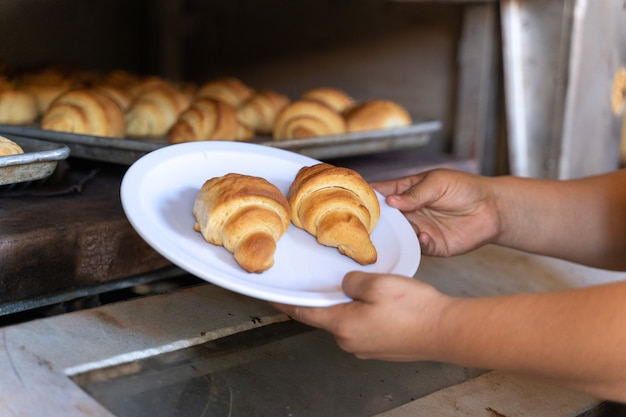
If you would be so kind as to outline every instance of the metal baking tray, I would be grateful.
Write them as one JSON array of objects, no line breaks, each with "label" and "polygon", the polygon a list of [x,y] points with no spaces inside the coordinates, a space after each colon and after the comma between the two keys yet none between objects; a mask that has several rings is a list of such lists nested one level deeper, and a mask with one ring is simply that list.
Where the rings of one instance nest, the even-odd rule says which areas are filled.
[{"label": "metal baking tray", "polygon": [[4,136],[20,145],[24,149],[24,154],[9,155],[0,157],[0,186],[7,186],[13,184],[30,182],[43,179],[49,177],[55,170],[59,161],[65,160],[70,154],[70,149],[66,145],[37,139],[22,137],[6,133],[0,133],[0,135]]},{"label": "metal baking tray", "polygon": [[[288,150],[319,159],[361,155],[393,150],[425,146],[430,140],[433,134],[441,129],[441,123],[437,121],[425,121],[406,127],[356,133],[277,141],[267,137],[257,137],[252,142]],[[0,125],[0,134],[10,134],[16,137],[34,138],[59,143],[68,146],[72,157],[130,165],[142,156],[156,149],[169,145],[167,138],[136,139],[101,137],[46,130],[40,128],[9,125]]]}]

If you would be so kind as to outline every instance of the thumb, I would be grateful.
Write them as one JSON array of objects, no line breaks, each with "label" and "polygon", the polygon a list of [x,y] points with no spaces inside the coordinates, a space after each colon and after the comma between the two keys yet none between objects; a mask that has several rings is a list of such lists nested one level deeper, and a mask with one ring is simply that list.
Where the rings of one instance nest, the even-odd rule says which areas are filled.
[{"label": "thumb", "polygon": [[361,271],[351,271],[346,274],[342,282],[342,289],[346,295],[354,300],[357,300],[369,303],[373,301],[368,293],[371,287],[371,283],[375,276],[374,274],[368,273]]},{"label": "thumb", "polygon": [[394,283],[399,279],[408,279],[408,277],[385,274],[375,273],[371,273],[360,271],[353,271],[346,274],[342,282],[342,288],[345,294],[355,301],[359,301],[366,304],[375,304],[393,292]]},{"label": "thumb", "polygon": [[433,193],[426,192],[417,185],[416,185],[399,194],[388,195],[385,200],[388,205],[401,211],[411,211],[416,210],[428,205],[432,202],[436,200],[436,197],[431,195]]}]

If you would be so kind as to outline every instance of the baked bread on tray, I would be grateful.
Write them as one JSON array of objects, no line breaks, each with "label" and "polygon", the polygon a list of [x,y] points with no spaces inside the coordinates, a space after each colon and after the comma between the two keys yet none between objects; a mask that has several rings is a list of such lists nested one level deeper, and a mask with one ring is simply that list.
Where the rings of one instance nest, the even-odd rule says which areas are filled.
[{"label": "baked bread on tray", "polygon": [[294,139],[318,136],[341,134],[346,132],[346,124],[344,118],[332,108],[318,100],[304,99],[300,99],[292,102],[283,109],[277,117],[274,128],[273,137],[276,140]]},{"label": "baked bread on tray", "polygon": [[225,102],[215,99],[205,97],[203,98],[196,98],[188,108],[181,113],[176,121],[167,133],[168,141],[173,144],[184,142],[210,140],[220,140],[245,141],[254,138],[254,132],[239,122],[237,118],[236,110],[230,105]]},{"label": "baked bread on tray", "polygon": [[20,145],[10,139],[6,138],[7,137],[0,136],[0,156],[6,156],[19,154],[23,154],[25,152]]},{"label": "baked bread on tray", "polygon": [[114,99],[96,88],[80,88],[67,91],[52,102],[42,118],[41,127],[46,129],[71,133],[120,138],[124,137],[125,131],[125,119],[123,110]]}]

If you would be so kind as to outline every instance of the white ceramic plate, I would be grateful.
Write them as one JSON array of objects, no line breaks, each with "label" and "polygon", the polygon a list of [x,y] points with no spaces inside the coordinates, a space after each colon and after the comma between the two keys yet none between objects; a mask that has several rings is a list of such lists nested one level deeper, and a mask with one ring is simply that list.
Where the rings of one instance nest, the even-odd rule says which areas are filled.
[{"label": "white ceramic plate", "polygon": [[207,179],[232,172],[263,177],[286,193],[297,172],[303,166],[312,165],[320,161],[298,154],[266,146],[239,142],[206,141],[177,144],[156,150],[142,157],[129,168],[122,181],[121,198],[124,210],[131,224],[148,244],[170,261],[195,276],[230,290],[260,299],[295,305],[316,306],[327,306],[351,300],[340,290],[343,275],[352,270],[399,274],[413,276],[419,265],[421,253],[415,233],[400,211],[387,206],[380,194],[381,217],[371,236],[378,252],[378,260],[374,265],[362,266],[331,248],[319,245],[314,237],[292,225],[278,243],[273,267],[261,274],[247,273],[237,264],[232,255],[223,248],[209,244],[193,228],[195,221],[192,210],[197,192]]}]

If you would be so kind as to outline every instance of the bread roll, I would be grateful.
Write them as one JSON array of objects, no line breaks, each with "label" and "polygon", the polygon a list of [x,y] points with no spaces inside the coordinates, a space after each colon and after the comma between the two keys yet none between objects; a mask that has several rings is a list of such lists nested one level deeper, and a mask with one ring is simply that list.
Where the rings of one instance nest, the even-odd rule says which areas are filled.
[{"label": "bread roll", "polygon": [[348,132],[358,132],[408,126],[412,124],[411,117],[406,109],[397,103],[387,100],[369,100],[354,106],[343,113],[346,120]]},{"label": "bread roll", "polygon": [[273,266],[277,242],[287,230],[290,223],[288,202],[285,197],[278,188],[264,179],[259,177],[231,173],[224,176],[210,179],[204,183],[194,203],[193,212],[196,222],[194,229],[200,232],[207,242],[224,247],[233,254],[236,261],[245,270],[252,273],[262,273]]},{"label": "bread roll", "polygon": [[339,113],[343,112],[355,104],[355,100],[343,91],[334,88],[324,87],[320,87],[309,90],[303,94],[301,98],[321,101]]},{"label": "bread roll", "polygon": [[6,156],[11,155],[22,154],[25,152],[20,145],[9,139],[0,135],[0,156]]},{"label": "bread roll", "polygon": [[103,75],[99,81],[100,84],[113,86],[128,92],[131,96],[136,97],[153,88],[165,85],[173,87],[172,83],[164,78],[153,75],[142,75],[124,70],[113,70]]},{"label": "bread roll", "polygon": [[346,124],[344,118],[338,113],[328,106],[316,100],[302,99],[293,102],[286,106],[279,114],[276,120],[273,134],[273,138],[277,140],[293,139],[336,134],[341,134],[346,132]]},{"label": "bread roll", "polygon": [[135,97],[131,91],[119,86],[112,84],[100,83],[96,83],[93,87],[100,90],[115,100],[125,113],[129,109],[132,102],[134,101]]},{"label": "bread roll", "polygon": [[289,102],[288,97],[274,91],[265,90],[257,92],[240,106],[237,110],[237,117],[240,122],[252,130],[261,134],[272,134],[276,118],[279,113]]},{"label": "bread roll", "polygon": [[338,248],[340,253],[349,257],[362,265],[374,264],[377,259],[377,251],[370,237],[380,217],[380,208],[377,196],[369,184],[354,170],[323,163],[307,167],[299,170],[287,194],[293,224],[314,236],[320,244]]},{"label": "bread roll", "polygon": [[198,98],[211,98],[223,101],[235,108],[239,107],[244,102],[253,96],[254,91],[251,87],[247,85],[240,80],[234,77],[221,77],[201,85],[198,89],[196,96]]},{"label": "bread roll", "polygon": [[131,105],[126,114],[126,135],[136,137],[165,136],[168,131],[175,122],[180,114],[189,106],[191,99],[188,95],[166,84],[161,84],[145,91],[139,95]]},{"label": "bread roll", "polygon": [[20,87],[25,89],[33,94],[37,101],[38,113],[41,115],[46,112],[52,102],[58,97],[64,93],[72,89],[79,88],[84,86],[81,80],[72,77],[62,68],[55,66],[50,66],[37,71],[28,72],[21,75],[19,83]]},{"label": "bread roll", "polygon": [[41,123],[41,128],[46,129],[81,134],[121,138],[124,136],[125,126],[124,113],[118,104],[106,94],[94,88],[85,88],[67,91],[55,100],[43,116]]},{"label": "bread roll", "polygon": [[239,123],[237,119],[236,112],[233,107],[222,101],[209,98],[201,98],[193,101],[191,105],[184,111],[180,115],[177,120],[167,133],[167,136],[170,143],[175,143],[195,141],[210,140],[244,141],[252,139],[254,134],[251,130]]},{"label": "bread roll", "polygon": [[0,90],[0,123],[7,124],[27,124],[34,123],[39,114],[37,105],[37,101],[34,95],[25,89],[15,88]]}]

